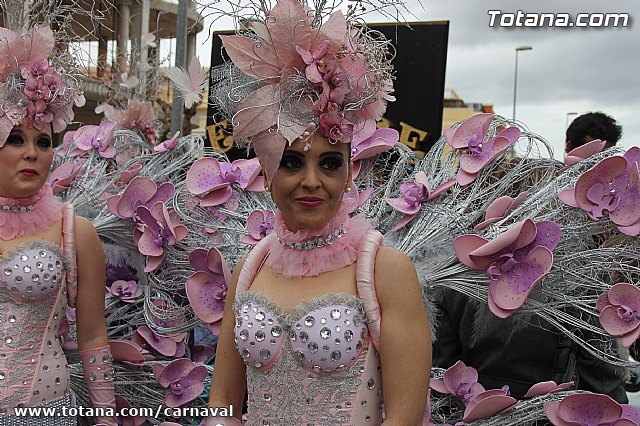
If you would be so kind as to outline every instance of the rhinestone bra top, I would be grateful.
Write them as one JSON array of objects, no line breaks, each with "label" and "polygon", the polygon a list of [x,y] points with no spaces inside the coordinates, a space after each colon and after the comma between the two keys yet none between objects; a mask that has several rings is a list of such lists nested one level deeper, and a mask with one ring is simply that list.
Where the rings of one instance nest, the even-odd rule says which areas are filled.
[{"label": "rhinestone bra top", "polygon": [[69,388],[70,384],[68,368],[58,335],[59,326],[64,317],[67,304],[66,291],[65,258],[61,247],[40,239],[15,246],[0,257],[0,414],[11,413],[13,408],[20,406],[32,406],[60,398]]},{"label": "rhinestone bra top", "polygon": [[283,309],[267,296],[261,293],[248,291],[240,294],[235,306],[236,318],[235,331],[237,348],[246,363],[258,368],[266,367],[273,363],[284,342],[288,339],[297,360],[307,368],[317,371],[332,372],[349,366],[355,361],[363,347],[363,341],[367,336],[366,320],[362,304],[354,295],[340,294],[326,295],[303,303],[292,309],[290,313],[284,314]]},{"label": "rhinestone bra top", "polygon": [[0,284],[8,290],[14,302],[25,301],[37,301],[48,298],[53,293],[59,289],[61,277],[64,270],[62,261],[63,257],[62,250],[57,246],[46,241],[33,241],[14,247],[0,257]]}]

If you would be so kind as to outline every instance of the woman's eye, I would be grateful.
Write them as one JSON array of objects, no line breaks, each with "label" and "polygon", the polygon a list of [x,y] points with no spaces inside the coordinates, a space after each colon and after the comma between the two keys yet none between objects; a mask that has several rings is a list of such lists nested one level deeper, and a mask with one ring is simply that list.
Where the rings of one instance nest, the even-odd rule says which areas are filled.
[{"label": "woman's eye", "polygon": [[280,167],[289,170],[300,168],[302,164],[301,160],[296,157],[292,156],[286,156],[281,159]]},{"label": "woman's eye", "polygon": [[50,138],[46,137],[42,137],[37,140],[37,144],[39,147],[48,148],[52,147],[52,141]]},{"label": "woman's eye", "polygon": [[321,160],[320,167],[327,170],[331,170],[331,171],[339,169],[343,164],[341,159],[337,158],[326,158],[326,159]]},{"label": "woman's eye", "polygon": [[10,134],[6,142],[7,143],[14,145],[18,145],[24,143],[23,138],[20,134],[14,133],[15,134]]}]

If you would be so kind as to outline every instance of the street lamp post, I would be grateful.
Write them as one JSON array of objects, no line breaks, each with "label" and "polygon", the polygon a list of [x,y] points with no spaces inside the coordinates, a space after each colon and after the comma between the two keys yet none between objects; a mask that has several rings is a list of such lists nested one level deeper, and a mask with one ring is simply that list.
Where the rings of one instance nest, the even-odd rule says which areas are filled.
[{"label": "street lamp post", "polygon": [[512,117],[515,122],[516,116],[516,105],[517,85],[518,63],[518,53],[521,51],[533,50],[531,46],[521,46],[516,48],[515,49],[515,63],[514,80],[513,103],[513,112]]}]

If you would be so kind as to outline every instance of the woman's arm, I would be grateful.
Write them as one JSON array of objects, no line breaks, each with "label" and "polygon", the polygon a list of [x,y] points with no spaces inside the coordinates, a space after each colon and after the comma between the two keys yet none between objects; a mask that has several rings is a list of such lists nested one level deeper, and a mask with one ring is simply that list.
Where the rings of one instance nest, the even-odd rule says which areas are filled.
[{"label": "woman's arm", "polygon": [[233,405],[237,417],[241,418],[246,386],[246,373],[245,364],[235,346],[234,337],[235,314],[233,310],[233,305],[238,277],[244,263],[244,257],[236,266],[229,284],[220,334],[217,345],[214,369],[209,400],[209,407],[226,407]]},{"label": "woman's arm", "polygon": [[414,265],[406,255],[392,248],[381,247],[377,254],[375,266],[375,287],[381,311],[381,325],[380,348],[385,414],[385,425],[400,425],[405,426],[422,425],[424,409],[426,404],[431,364],[431,339],[426,312]]},{"label": "woman's arm", "polygon": [[103,347],[108,344],[104,313],[106,270],[104,252],[97,234],[90,221],[85,218],[76,216],[75,223],[76,254],[78,273],[78,292],[76,304],[78,346],[81,351]]}]

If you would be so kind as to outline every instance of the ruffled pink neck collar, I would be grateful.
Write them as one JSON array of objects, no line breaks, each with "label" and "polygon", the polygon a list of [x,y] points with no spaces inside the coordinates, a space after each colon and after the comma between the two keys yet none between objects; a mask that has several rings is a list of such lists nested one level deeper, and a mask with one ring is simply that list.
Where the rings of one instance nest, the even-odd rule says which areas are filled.
[{"label": "ruffled pink neck collar", "polygon": [[332,220],[322,228],[313,230],[300,230],[294,233],[288,229],[280,212],[276,214],[274,230],[278,239],[273,239],[271,244],[266,262],[270,268],[288,278],[295,277],[316,276],[322,273],[340,269],[353,263],[357,258],[359,245],[364,235],[372,226],[361,216],[349,218],[349,207],[348,203],[343,203]]},{"label": "ruffled pink neck collar", "polygon": [[52,224],[62,218],[62,201],[53,195],[52,189],[49,183],[45,183],[41,189],[35,194],[29,197],[16,199],[0,197],[0,239],[5,240],[9,240],[27,235],[33,234],[40,230],[48,228]]}]

